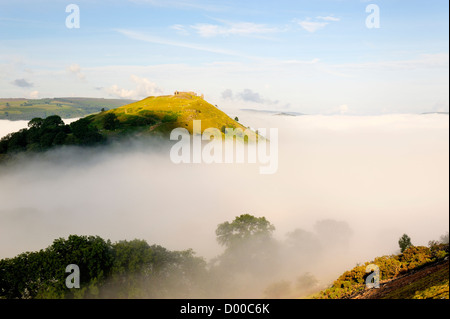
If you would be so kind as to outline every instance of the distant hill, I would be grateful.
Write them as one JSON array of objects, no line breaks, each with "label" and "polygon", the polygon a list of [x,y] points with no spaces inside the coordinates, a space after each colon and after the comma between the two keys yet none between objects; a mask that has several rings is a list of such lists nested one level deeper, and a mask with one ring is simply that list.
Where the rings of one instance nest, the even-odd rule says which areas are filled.
[{"label": "distant hill", "polygon": [[113,99],[93,98],[59,98],[27,99],[17,98],[6,99],[4,98],[0,99],[0,119],[14,120],[31,120],[32,118],[39,117],[44,118],[53,115],[58,115],[63,118],[75,118],[85,116],[89,114],[96,113],[103,109],[107,110],[125,105],[136,101],[134,100]]},{"label": "distant hill", "polygon": [[285,116],[300,116],[305,115],[305,114],[297,112],[281,111],[283,112],[271,110],[265,110],[247,109],[240,109],[243,111],[247,112],[262,113],[274,115]]},{"label": "distant hill", "polygon": [[449,112],[425,112],[420,114],[423,114],[421,115],[436,114],[445,115],[449,115]]}]

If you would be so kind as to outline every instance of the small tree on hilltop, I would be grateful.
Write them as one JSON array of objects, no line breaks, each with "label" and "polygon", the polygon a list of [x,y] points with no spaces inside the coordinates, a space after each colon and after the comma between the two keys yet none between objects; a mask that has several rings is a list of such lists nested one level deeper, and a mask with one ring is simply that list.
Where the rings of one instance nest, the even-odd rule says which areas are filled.
[{"label": "small tree on hilltop", "polygon": [[411,246],[413,246],[411,242],[411,238],[406,234],[403,234],[402,238],[401,236],[398,242],[401,252],[402,253],[408,248]]},{"label": "small tree on hilltop", "polygon": [[440,242],[444,244],[449,244],[449,232],[448,232],[445,234],[440,236]]}]

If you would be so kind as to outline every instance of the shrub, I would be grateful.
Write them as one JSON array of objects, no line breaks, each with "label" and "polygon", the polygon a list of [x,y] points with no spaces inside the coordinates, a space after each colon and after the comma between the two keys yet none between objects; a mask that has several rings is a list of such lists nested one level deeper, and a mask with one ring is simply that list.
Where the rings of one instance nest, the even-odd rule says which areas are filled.
[{"label": "shrub", "polygon": [[400,261],[406,264],[408,270],[410,270],[423,265],[432,261],[432,254],[430,249],[426,247],[422,246],[411,246],[404,251],[400,256]]}]

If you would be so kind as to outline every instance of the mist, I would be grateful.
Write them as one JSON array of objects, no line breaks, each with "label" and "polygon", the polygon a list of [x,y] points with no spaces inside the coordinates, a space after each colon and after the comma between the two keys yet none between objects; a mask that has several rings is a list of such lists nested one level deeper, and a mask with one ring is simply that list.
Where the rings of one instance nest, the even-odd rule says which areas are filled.
[{"label": "mist", "polygon": [[[278,116],[240,111],[238,115],[241,123],[256,128],[278,128],[279,148],[278,171],[272,175],[259,175],[259,164],[173,164],[169,157],[169,145],[154,141],[132,140],[123,145],[95,148],[66,147],[31,156],[19,156],[15,161],[0,165],[0,258],[9,258],[26,251],[35,251],[49,246],[55,238],[76,234],[81,235],[97,235],[112,241],[139,239],[174,250],[192,249],[208,261],[225,251],[216,241],[215,232],[217,225],[245,213],[258,217],[265,216],[276,228],[274,236],[283,246],[280,259],[283,265],[251,292],[244,290],[240,296],[261,296],[263,287],[277,280],[290,280],[309,271],[325,285],[357,263],[398,252],[398,239],[404,232],[410,236],[414,245],[427,245],[429,240],[437,239],[449,229],[449,116],[436,114],[422,115],[348,116]],[[319,225],[325,220],[344,225],[339,237]],[[304,247],[289,246],[290,234],[295,233],[308,239]],[[302,258],[295,257],[303,248]]]},{"label": "mist", "polygon": [[1,138],[12,132],[15,132],[21,130],[19,129],[27,128],[28,121],[22,120],[14,121],[4,120],[0,119],[0,138]]}]

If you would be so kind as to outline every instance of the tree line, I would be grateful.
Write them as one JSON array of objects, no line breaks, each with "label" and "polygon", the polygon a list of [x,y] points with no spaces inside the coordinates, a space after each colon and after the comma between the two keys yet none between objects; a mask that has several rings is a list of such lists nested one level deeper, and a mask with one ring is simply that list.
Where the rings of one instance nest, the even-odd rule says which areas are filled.
[{"label": "tree line", "polygon": [[[207,262],[192,250],[172,251],[157,245],[150,245],[144,240],[121,241],[113,243],[98,236],[85,236],[71,235],[67,239],[61,238],[55,240],[51,246],[36,252],[26,252],[15,257],[0,260],[0,298],[192,298],[229,297],[231,293],[235,295],[252,283],[266,281],[279,271],[281,264],[290,262],[283,257],[283,247],[273,236],[274,226],[264,217],[258,217],[248,214],[238,216],[232,221],[219,224],[216,231],[217,242],[224,247],[223,253]],[[311,245],[311,239],[299,230],[287,235],[290,239],[286,245],[294,249],[306,259],[311,257],[301,246]],[[65,270],[69,264],[77,264],[81,273],[80,289],[67,289],[65,282],[68,275]]]},{"label": "tree line", "polygon": [[80,119],[74,122],[69,125],[64,123],[60,116],[56,115],[52,115],[44,119],[40,118],[34,118],[27,123],[29,127],[7,135],[0,139],[0,154],[15,153],[25,151],[44,151],[55,146],[66,145],[77,145],[86,146],[98,144],[105,141],[105,137],[99,132],[98,128],[91,124],[89,120],[85,118]]}]

